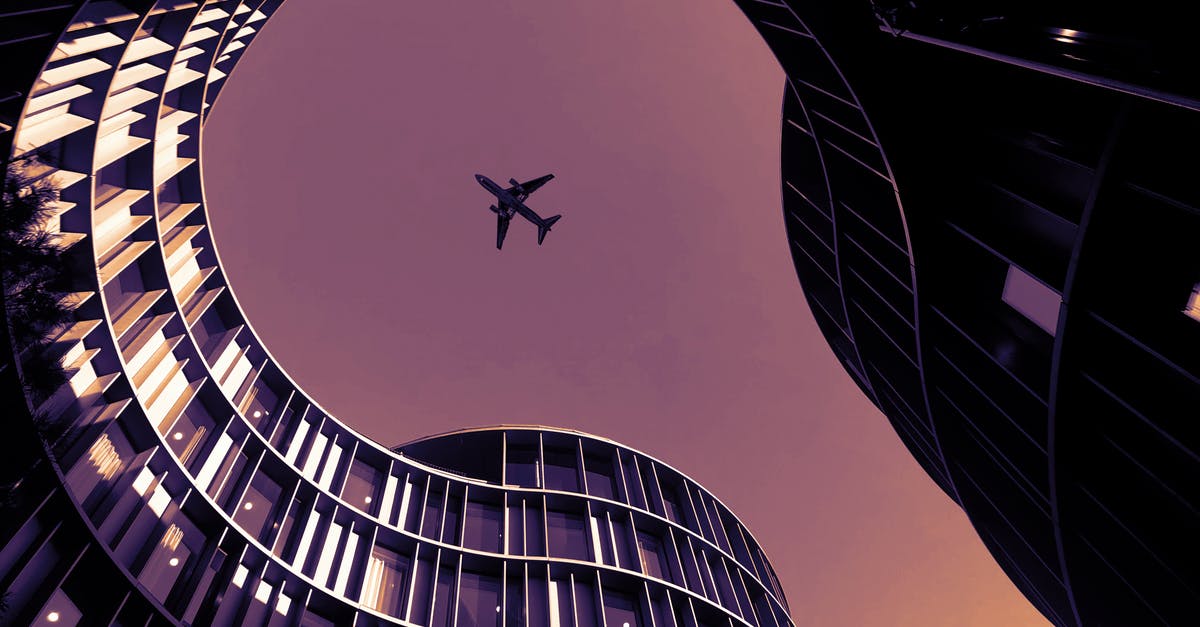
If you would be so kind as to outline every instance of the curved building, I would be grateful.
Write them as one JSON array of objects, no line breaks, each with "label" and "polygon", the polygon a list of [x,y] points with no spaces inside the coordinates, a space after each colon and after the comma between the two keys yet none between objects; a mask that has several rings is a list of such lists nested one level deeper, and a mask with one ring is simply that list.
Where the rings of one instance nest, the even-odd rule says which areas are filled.
[{"label": "curved building", "polygon": [[1200,53],[1183,14],[1163,3],[1124,6],[1077,2],[808,2],[739,1],[787,71],[782,128],[782,203],[795,267],[814,316],[844,368],[882,412],[932,479],[964,509],[987,547],[1012,580],[1045,616],[1058,625],[1188,624],[1200,603],[1200,552],[1192,537],[1200,525],[1200,434],[1195,409],[1200,398],[1200,200],[1194,180],[1200,164],[1200,90],[1193,63]]},{"label": "curved building", "polygon": [[55,336],[49,349],[67,368],[70,380],[35,408],[25,401],[8,337],[0,377],[6,432],[3,462],[31,458],[0,504],[0,622],[19,624],[521,625],[694,627],[725,625],[791,626],[783,593],[759,545],[729,510],[689,478],[649,456],[592,435],[539,427],[499,427],[450,433],[387,450],[332,417],[297,388],[258,339],[227,285],[207,224],[199,156],[205,120],[233,68],[282,0],[78,0],[59,3],[8,1],[0,10],[0,152],[13,157],[37,152],[40,162],[25,162],[25,176],[53,181],[62,196],[47,227],[57,233],[72,271],[64,279],[75,320]]}]

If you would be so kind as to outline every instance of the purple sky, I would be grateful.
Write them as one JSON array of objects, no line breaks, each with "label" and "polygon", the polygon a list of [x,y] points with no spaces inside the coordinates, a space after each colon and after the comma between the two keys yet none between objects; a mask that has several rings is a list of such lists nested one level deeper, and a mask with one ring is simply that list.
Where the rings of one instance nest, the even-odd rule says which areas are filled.
[{"label": "purple sky", "polygon": [[[1003,625],[1046,624],[992,561],[963,515],[921,471],[887,423],[844,374],[813,322],[788,256],[779,196],[779,135],[783,72],[738,8],[729,0],[430,2],[288,0],[257,39],[225,89],[205,136],[205,178],[215,236],[231,283],[265,344],[306,391],[336,416],[387,446],[463,426],[539,422],[603,435],[659,457],[707,486],[749,526],[773,561],[799,625]],[[539,249],[534,226],[514,219],[503,252],[495,251],[490,197],[471,177],[478,171],[500,182],[555,173],[557,178],[528,200],[539,214],[564,216]]]}]

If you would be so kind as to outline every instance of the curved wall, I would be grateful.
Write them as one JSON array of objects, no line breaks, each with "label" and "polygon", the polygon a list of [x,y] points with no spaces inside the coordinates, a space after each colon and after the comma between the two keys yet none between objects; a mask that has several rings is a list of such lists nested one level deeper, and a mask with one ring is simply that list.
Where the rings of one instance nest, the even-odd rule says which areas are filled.
[{"label": "curved wall", "polygon": [[75,320],[51,345],[71,374],[69,382],[36,409],[43,420],[72,425],[46,449],[54,472],[44,466],[25,483],[27,506],[1,522],[0,589],[8,590],[6,618],[19,624],[330,624],[791,625],[783,594],[758,544],[728,509],[687,477],[644,454],[589,435],[539,427],[478,429],[422,440],[390,451],[351,430],[303,394],[257,338],[228,287],[208,229],[199,157],[204,122],[228,75],[282,0],[117,2],[100,0],[0,15],[4,42],[34,66],[17,95],[0,103],[10,155],[41,154],[37,174],[51,178],[62,191],[58,214],[52,221],[72,267]]},{"label": "curved wall", "polygon": [[1200,231],[1200,200],[1193,183],[1200,126],[1194,72],[1184,66],[1199,53],[1194,38],[1177,32],[1188,19],[1164,3],[1117,9],[1086,3],[988,2],[965,7],[937,2],[739,2],[774,51],[789,77],[783,107],[782,167],[784,211],[794,262],[808,301],[835,354],[936,483],[962,507],[996,560],[1032,603],[1055,624],[1186,624],[1200,601],[1200,556],[1191,537],[1199,525],[1200,433],[1192,410],[1200,398],[1200,260],[1193,254]]}]

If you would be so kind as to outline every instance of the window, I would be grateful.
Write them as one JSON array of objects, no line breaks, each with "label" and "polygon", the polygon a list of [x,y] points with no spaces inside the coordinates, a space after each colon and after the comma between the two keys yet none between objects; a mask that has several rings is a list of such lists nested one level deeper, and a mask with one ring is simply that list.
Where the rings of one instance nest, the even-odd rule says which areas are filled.
[{"label": "window", "polygon": [[462,625],[482,626],[487,625],[499,625],[501,621],[500,592],[500,583],[498,578],[464,571],[461,576],[459,594],[457,624]]},{"label": "window", "polygon": [[605,622],[608,627],[639,627],[644,624],[641,619],[639,609],[632,596],[605,589],[604,595],[604,604]]},{"label": "window", "polygon": [[643,572],[652,577],[662,580],[671,581],[667,564],[666,555],[662,541],[658,538],[643,532],[638,532],[637,537]]},{"label": "window", "polygon": [[547,511],[547,537],[550,556],[581,560],[588,560],[588,544],[586,539],[584,522],[582,516],[558,511]]},{"label": "window", "polygon": [[368,561],[362,589],[361,601],[364,605],[391,616],[400,617],[404,607],[404,597],[409,566],[408,559],[382,547],[375,547]]},{"label": "window", "polygon": [[1200,322],[1200,282],[1195,287],[1191,295],[1188,300],[1187,305],[1183,311],[1187,315]]},{"label": "window", "polygon": [[211,434],[215,429],[215,422],[203,407],[193,404],[184,411],[170,428],[165,430],[164,434],[169,448],[173,451],[184,467],[194,471],[195,460],[199,458],[197,454],[204,443],[207,435]]},{"label": "window", "polygon": [[578,492],[580,487],[576,466],[574,452],[548,449],[544,452],[546,457],[544,469],[547,489]]},{"label": "window", "polygon": [[263,542],[266,541],[267,524],[272,519],[271,514],[274,507],[280,499],[281,491],[280,485],[261,472],[253,477],[243,499],[233,514],[234,521],[238,524],[249,534]]},{"label": "window", "polygon": [[608,499],[615,499],[615,486],[611,460],[600,457],[588,456],[584,459],[588,494]]},{"label": "window", "polygon": [[541,487],[538,478],[537,448],[530,446],[526,447],[510,446],[507,451],[505,479],[505,484],[527,487]]},{"label": "window", "polygon": [[500,507],[472,501],[468,501],[464,529],[463,546],[467,548],[497,553],[501,551],[503,545],[502,530],[503,522]]},{"label": "window", "polygon": [[382,482],[379,479],[380,474],[374,467],[356,458],[351,464],[341,495],[342,499],[351,505],[372,514],[377,506],[379,486]]},{"label": "window", "polygon": [[1057,330],[1059,311],[1062,299],[1060,294],[1014,265],[1009,265],[1002,296],[1003,301],[1053,336]]}]

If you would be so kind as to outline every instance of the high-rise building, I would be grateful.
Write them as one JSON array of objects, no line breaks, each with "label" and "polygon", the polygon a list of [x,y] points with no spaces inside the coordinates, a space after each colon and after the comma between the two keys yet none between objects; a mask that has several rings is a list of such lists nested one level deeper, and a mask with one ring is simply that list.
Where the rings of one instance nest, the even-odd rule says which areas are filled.
[{"label": "high-rise building", "polygon": [[231,70],[282,0],[80,0],[57,3],[9,1],[0,9],[0,149],[6,156],[41,155],[23,163],[26,177],[52,180],[62,195],[48,227],[65,247],[74,320],[48,348],[67,367],[69,381],[34,408],[22,393],[6,327],[0,380],[6,434],[0,466],[22,470],[0,504],[0,617],[13,624],[483,625],[640,626],[792,626],[782,590],[760,546],[730,511],[694,481],[652,457],[601,438],[542,426],[472,429],[416,441],[389,451],[325,412],[293,383],[259,340],[228,287],[208,227],[199,160],[201,129]]},{"label": "high-rise building", "polygon": [[1188,17],[1167,3],[867,1],[738,1],[787,72],[782,125],[782,198],[794,264],[813,314],[845,369],[881,411],[932,479],[964,509],[986,546],[1013,581],[1047,618],[1059,625],[1140,625],[1193,623],[1200,600],[1200,552],[1191,536],[1200,528],[1200,430],[1196,419],[1200,388],[1200,194],[1194,180],[1200,168],[1200,87],[1193,64],[1200,54]]}]

